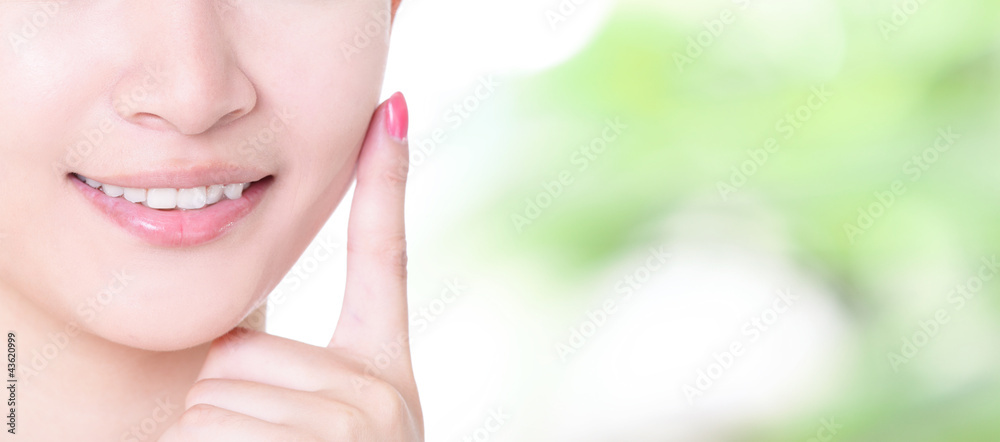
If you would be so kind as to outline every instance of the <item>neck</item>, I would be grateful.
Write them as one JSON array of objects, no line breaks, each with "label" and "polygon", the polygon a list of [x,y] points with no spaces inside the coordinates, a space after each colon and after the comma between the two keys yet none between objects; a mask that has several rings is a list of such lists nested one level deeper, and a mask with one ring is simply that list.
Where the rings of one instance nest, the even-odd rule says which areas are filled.
[{"label": "neck", "polygon": [[[169,352],[151,352],[114,343],[80,329],[76,324],[55,320],[23,296],[6,292],[0,286],[0,326],[4,335],[9,331],[16,335],[17,366],[16,399],[17,434],[31,441],[104,440],[140,441],[155,440],[184,410],[184,397],[196,379],[207,353],[208,343],[184,350]],[[4,416],[8,415],[10,407],[4,406]]]}]

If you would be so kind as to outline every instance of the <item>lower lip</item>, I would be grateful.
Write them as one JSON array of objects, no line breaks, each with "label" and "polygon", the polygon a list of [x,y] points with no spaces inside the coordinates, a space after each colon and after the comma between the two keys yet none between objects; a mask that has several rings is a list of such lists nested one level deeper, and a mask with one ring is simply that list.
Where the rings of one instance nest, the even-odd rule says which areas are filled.
[{"label": "lower lip", "polygon": [[219,202],[201,209],[193,210],[161,210],[149,208],[139,203],[133,203],[120,197],[114,198],[108,197],[103,193],[70,175],[68,177],[87,199],[124,230],[154,245],[166,247],[191,247],[205,244],[223,236],[256,207],[273,181],[273,177],[268,177],[253,184],[244,191],[241,198],[234,200],[224,199]]}]

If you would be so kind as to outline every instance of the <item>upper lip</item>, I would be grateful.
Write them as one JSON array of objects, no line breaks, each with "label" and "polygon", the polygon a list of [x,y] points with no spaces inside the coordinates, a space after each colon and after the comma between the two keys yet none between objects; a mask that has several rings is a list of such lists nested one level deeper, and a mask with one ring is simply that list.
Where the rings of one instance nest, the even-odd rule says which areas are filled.
[{"label": "upper lip", "polygon": [[166,168],[150,169],[145,171],[104,175],[92,175],[82,171],[73,172],[81,176],[95,180],[103,184],[129,188],[192,188],[220,184],[231,184],[255,182],[267,177],[270,174],[256,167],[226,163],[220,163],[211,165],[203,165],[180,168]]}]

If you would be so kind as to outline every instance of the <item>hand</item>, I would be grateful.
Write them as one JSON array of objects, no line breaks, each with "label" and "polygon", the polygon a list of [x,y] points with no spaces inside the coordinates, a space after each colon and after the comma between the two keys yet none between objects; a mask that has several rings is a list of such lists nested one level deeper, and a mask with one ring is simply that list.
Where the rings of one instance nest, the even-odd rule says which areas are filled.
[{"label": "hand", "polygon": [[423,441],[422,414],[410,359],[406,294],[406,262],[403,205],[409,153],[405,137],[408,116],[404,99],[399,93],[376,109],[358,160],[357,185],[349,221],[346,293],[342,313],[333,338],[326,349],[250,330],[238,328],[213,342],[199,377],[187,396],[185,413],[161,436],[160,441]]}]

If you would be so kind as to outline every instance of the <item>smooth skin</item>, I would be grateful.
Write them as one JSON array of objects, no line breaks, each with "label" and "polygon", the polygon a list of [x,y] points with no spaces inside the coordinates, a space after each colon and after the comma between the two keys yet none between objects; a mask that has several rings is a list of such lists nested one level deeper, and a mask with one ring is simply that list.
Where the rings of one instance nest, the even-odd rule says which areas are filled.
[{"label": "smooth skin", "polygon": [[408,159],[407,141],[390,135],[391,119],[406,118],[402,96],[398,94],[378,108],[358,161],[357,186],[349,221],[347,285],[342,313],[335,333],[327,348],[320,348],[241,327],[214,341],[197,381],[186,397],[186,410],[160,441],[418,441],[423,439],[422,416],[409,353],[406,293],[406,247],[404,225],[404,198]]}]

